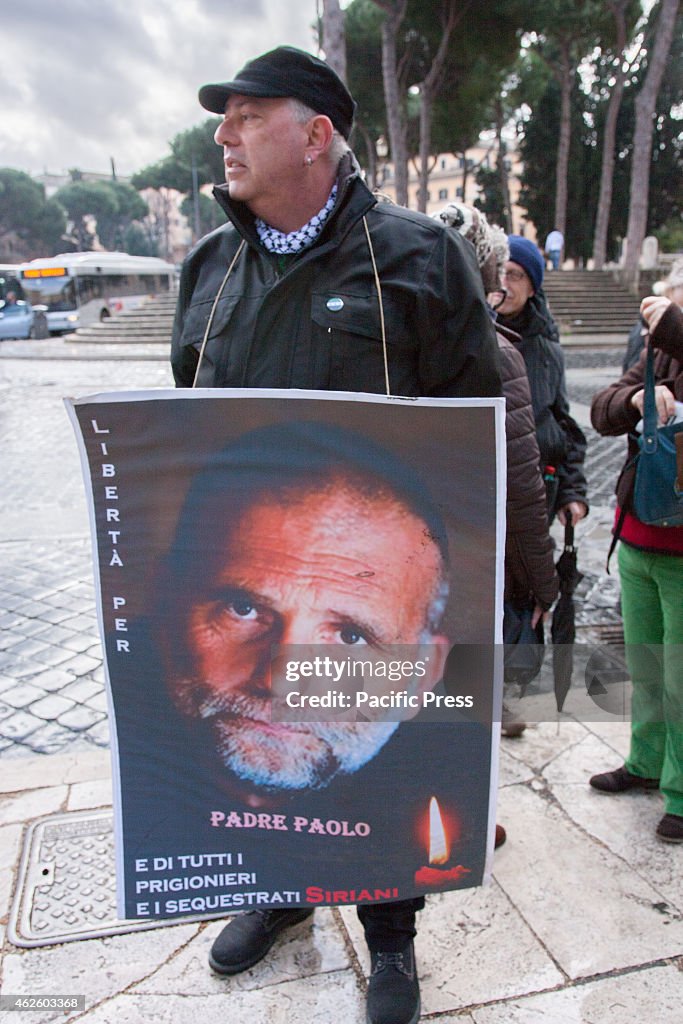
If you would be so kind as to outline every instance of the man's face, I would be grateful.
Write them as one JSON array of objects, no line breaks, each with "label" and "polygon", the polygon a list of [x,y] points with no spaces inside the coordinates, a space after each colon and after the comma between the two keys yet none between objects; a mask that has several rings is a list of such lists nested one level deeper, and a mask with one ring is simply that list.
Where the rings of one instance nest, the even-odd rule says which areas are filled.
[{"label": "man's face", "polygon": [[522,312],[527,302],[534,294],[534,290],[531,280],[520,265],[512,261],[508,261],[502,275],[502,283],[507,292],[506,299],[496,308],[502,316],[514,316]]},{"label": "man's face", "polygon": [[306,127],[295,120],[290,102],[286,99],[257,98],[235,95],[228,99],[223,120],[214,134],[215,142],[223,147],[225,172],[231,198],[246,203],[257,217],[269,213],[274,203],[287,201],[291,194],[299,191],[304,174],[304,159],[307,137]]},{"label": "man's face", "polygon": [[422,521],[392,497],[365,497],[339,483],[326,490],[286,499],[258,501],[226,534],[214,575],[207,581],[206,596],[195,601],[187,614],[184,640],[191,656],[192,674],[185,678],[170,678],[171,697],[181,714],[205,725],[222,766],[251,786],[289,790],[324,786],[337,774],[355,771],[376,754],[397,727],[397,722],[271,722],[270,669],[273,645],[335,645],[341,658],[353,653],[379,654],[390,645],[428,642],[439,655],[433,659],[434,671],[440,673],[447,646],[445,637],[425,637],[427,613],[441,574],[441,556]]}]

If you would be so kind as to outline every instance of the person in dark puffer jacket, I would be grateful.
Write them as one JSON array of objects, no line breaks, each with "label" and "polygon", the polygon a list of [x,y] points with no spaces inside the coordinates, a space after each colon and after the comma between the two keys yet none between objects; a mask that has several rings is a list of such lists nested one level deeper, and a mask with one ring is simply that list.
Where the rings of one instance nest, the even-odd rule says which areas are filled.
[{"label": "person in dark puffer jacket", "polygon": [[[530,606],[533,610],[532,623],[534,628],[557,597],[558,581],[553,558],[553,547],[548,528],[545,487],[539,468],[540,458],[530,391],[523,357],[514,344],[522,340],[515,333],[496,323],[503,389],[506,400],[506,437],[507,473],[505,572],[504,601],[518,608]],[[501,272],[507,261],[509,250],[505,232],[500,228],[488,224],[485,215],[475,208],[455,201],[433,216],[459,231],[474,247],[486,295],[501,293]],[[519,737],[525,728],[504,703],[502,727],[503,734],[509,737]]]},{"label": "person in dark puffer jacket", "polygon": [[[548,610],[557,596],[558,582],[553,559],[553,548],[548,529],[546,511],[546,492],[539,468],[540,458],[530,391],[524,360],[515,343],[522,341],[516,333],[496,322],[503,389],[506,402],[507,499],[506,504],[505,599],[534,600],[540,614]],[[481,211],[462,203],[451,203],[434,217],[457,229],[474,245],[485,291],[489,295],[500,291],[500,273],[507,260],[508,247],[505,232],[489,224]]]}]

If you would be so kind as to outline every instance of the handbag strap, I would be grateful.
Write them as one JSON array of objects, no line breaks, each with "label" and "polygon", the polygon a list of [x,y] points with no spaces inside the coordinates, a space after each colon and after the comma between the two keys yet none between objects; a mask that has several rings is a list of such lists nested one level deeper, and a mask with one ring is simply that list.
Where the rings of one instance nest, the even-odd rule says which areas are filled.
[{"label": "handbag strap", "polygon": [[648,335],[645,336],[646,354],[645,381],[644,392],[643,419],[642,450],[646,455],[657,450],[657,429],[658,421],[655,396],[654,356],[652,346]]}]

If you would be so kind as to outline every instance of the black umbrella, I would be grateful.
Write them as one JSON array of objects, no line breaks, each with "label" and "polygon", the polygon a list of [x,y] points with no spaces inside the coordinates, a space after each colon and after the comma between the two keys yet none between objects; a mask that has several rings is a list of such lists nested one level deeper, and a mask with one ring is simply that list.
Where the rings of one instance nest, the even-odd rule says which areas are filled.
[{"label": "black umbrella", "polygon": [[574,528],[569,519],[565,525],[565,534],[564,549],[556,565],[560,581],[560,594],[553,613],[551,629],[551,637],[553,645],[553,665],[554,687],[558,711],[562,711],[563,705],[571,684],[573,664],[573,645],[575,638],[575,612],[573,596],[577,586],[583,577],[577,567],[577,550],[574,544]]}]

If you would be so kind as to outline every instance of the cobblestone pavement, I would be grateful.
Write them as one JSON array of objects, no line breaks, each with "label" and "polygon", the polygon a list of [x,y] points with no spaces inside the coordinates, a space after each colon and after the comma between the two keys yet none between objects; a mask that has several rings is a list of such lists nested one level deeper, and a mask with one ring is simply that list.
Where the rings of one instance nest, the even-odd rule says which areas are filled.
[{"label": "cobblestone pavement", "polygon": [[[3,757],[107,746],[109,741],[102,660],[96,617],[87,513],[76,443],[61,399],[100,391],[172,386],[165,353],[159,346],[131,347],[67,346],[54,340],[35,344],[12,343],[0,345],[0,443],[3,453],[3,491],[0,500],[0,545],[4,568],[0,591],[0,752]],[[567,350],[568,381],[576,415],[589,437],[587,464],[592,511],[578,532],[584,578],[577,595],[579,630],[618,623],[618,579],[603,572],[613,508],[612,491],[624,449],[624,439],[601,439],[589,428],[587,409],[593,390],[619,375],[621,348]]]},{"label": "cobblestone pavement", "polygon": [[[3,487],[0,499],[0,547],[3,569],[0,585],[0,752],[4,757],[25,753],[56,753],[76,745],[93,748],[109,745],[101,649],[96,618],[88,521],[81,471],[74,436],[62,398],[109,390],[172,386],[171,374],[165,359],[153,358],[154,351],[127,352],[127,359],[101,360],[102,351],[77,351],[77,356],[54,360],[43,359],[46,344],[21,348],[18,342],[0,346],[0,444],[3,454]],[[25,358],[33,351],[37,358]]]}]

